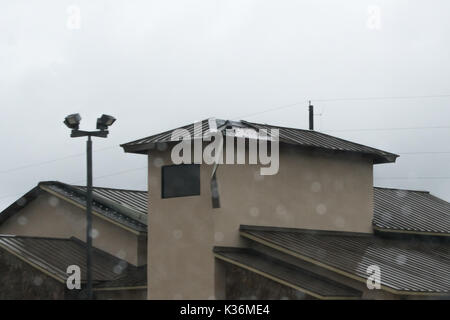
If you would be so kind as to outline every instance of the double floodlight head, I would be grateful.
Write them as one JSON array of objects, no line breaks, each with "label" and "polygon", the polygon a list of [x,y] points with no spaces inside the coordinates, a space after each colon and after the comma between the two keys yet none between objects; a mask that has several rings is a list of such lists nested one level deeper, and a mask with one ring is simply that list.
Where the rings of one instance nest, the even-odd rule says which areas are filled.
[{"label": "double floodlight head", "polygon": [[73,129],[79,129],[79,125],[81,120],[81,116],[77,113],[76,114],[72,114],[67,116],[64,121],[64,123],[68,128]]},{"label": "double floodlight head", "polygon": [[108,134],[108,127],[112,125],[116,120],[115,118],[109,115],[104,114],[99,118],[97,120],[97,127],[98,131],[87,131],[79,130],[80,120],[81,122],[81,117],[78,113],[69,115],[65,118],[64,123],[69,129],[72,129],[71,137],[93,136],[106,138]]},{"label": "double floodlight head", "polygon": [[97,129],[102,130],[107,130],[109,126],[111,126],[116,120],[114,117],[109,115],[104,114],[99,118],[97,120]]}]

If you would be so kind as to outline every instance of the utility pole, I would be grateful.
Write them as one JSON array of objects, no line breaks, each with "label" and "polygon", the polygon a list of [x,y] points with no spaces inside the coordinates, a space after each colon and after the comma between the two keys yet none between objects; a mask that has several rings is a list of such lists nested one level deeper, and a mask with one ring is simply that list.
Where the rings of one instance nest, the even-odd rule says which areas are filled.
[{"label": "utility pole", "polygon": [[314,130],[314,107],[311,103],[311,101],[309,101],[309,130]]},{"label": "utility pole", "polygon": [[87,284],[88,300],[93,300],[92,275],[92,144],[91,135],[88,135],[87,146],[87,198],[86,202],[87,218],[86,234],[87,258]]}]

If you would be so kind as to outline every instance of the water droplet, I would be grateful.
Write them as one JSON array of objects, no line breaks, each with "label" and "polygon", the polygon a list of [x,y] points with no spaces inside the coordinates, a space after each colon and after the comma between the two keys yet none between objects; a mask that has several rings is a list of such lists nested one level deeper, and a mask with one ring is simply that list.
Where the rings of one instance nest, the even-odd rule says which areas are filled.
[{"label": "water droplet", "polygon": [[250,216],[255,217],[255,218],[259,216],[259,209],[256,207],[251,207],[249,212]]},{"label": "water droplet", "polygon": [[218,231],[217,233],[216,231],[214,235],[215,241],[220,242],[222,242],[224,240],[224,236],[223,232]]},{"label": "water droplet", "polygon": [[311,191],[314,192],[320,192],[322,188],[320,183],[318,182],[313,182],[311,185]]},{"label": "water droplet", "polygon": [[281,205],[277,205],[276,209],[276,213],[279,215],[286,215],[287,211],[286,213],[286,209],[283,205],[279,204]]},{"label": "water droplet", "polygon": [[25,206],[25,205],[27,202],[27,200],[23,197],[22,197],[15,202],[20,206]]},{"label": "water droplet", "polygon": [[59,199],[57,197],[53,196],[51,196],[48,201],[50,206],[53,207],[57,207],[59,203]]},{"label": "water droplet", "polygon": [[174,238],[178,240],[182,238],[183,234],[183,232],[182,231],[177,229],[178,230],[174,230],[173,233]]},{"label": "water droplet", "polygon": [[28,223],[28,219],[26,217],[22,216],[19,216],[17,220],[18,224],[23,226],[27,224]]},{"label": "water droplet", "polygon": [[158,168],[162,167],[164,164],[164,162],[162,158],[158,157],[156,157],[153,161],[154,166]]},{"label": "water droplet", "polygon": [[324,215],[327,211],[327,209],[326,205],[321,203],[316,206],[316,213],[320,215]]},{"label": "water droplet", "polygon": [[344,219],[341,217],[337,217],[335,220],[335,225],[340,228],[341,228],[345,227],[346,223],[345,224],[345,219]]},{"label": "water droplet", "polygon": [[407,256],[403,255],[404,254],[399,254],[396,258],[396,263],[400,265],[402,265],[406,263],[407,261]]},{"label": "water droplet", "polygon": [[127,255],[125,251],[124,250],[120,250],[116,253],[116,257],[120,259],[125,259]]},{"label": "water droplet", "polygon": [[43,281],[42,277],[38,276],[36,276],[35,278],[34,276],[33,283],[34,285],[38,286],[42,285]]},{"label": "water droplet", "polygon": [[174,300],[182,300],[183,296],[180,294],[175,294],[174,296]]},{"label": "water droplet", "polygon": [[157,145],[157,149],[160,151],[165,151],[167,148],[167,143],[163,142],[162,143],[158,143]]},{"label": "water droplet", "polygon": [[91,231],[91,237],[94,239],[98,237],[100,233],[97,229],[93,228]]}]

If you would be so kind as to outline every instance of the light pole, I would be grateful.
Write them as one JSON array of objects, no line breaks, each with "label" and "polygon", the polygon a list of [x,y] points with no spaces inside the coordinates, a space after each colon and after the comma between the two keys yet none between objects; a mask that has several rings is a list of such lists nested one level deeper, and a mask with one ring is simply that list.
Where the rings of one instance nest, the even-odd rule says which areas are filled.
[{"label": "light pole", "polygon": [[79,125],[82,117],[78,114],[71,114],[65,118],[64,123],[67,127],[71,129],[71,138],[88,136],[87,145],[87,185],[86,208],[86,217],[87,221],[86,226],[86,239],[87,257],[86,261],[87,277],[87,286],[88,298],[90,301],[93,297],[92,282],[92,142],[91,137],[97,137],[106,138],[109,132],[107,129],[117,120],[111,116],[103,114],[100,118],[97,119],[97,131],[85,131],[79,130]]}]

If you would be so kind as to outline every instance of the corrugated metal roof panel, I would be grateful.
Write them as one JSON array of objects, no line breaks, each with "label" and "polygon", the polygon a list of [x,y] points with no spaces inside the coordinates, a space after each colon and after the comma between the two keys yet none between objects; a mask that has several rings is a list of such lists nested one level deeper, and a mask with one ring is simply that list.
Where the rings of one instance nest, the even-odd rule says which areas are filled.
[{"label": "corrugated metal roof panel", "polygon": [[144,287],[147,286],[147,265],[136,267],[130,265],[127,269],[124,275],[114,280],[101,283],[95,286],[96,289],[107,288],[109,289],[116,288]]},{"label": "corrugated metal roof panel", "polygon": [[[93,194],[100,196],[115,202],[119,204],[141,212],[147,214],[147,192],[145,191],[130,190],[122,189],[107,188],[97,187],[93,187]],[[86,186],[76,186],[80,189],[86,193]]]},{"label": "corrugated metal roof panel", "polygon": [[360,144],[349,141],[312,130],[307,130],[281,127],[264,124],[253,123],[244,121],[244,122],[258,129],[259,130],[264,129],[268,131],[272,129],[279,129],[279,137],[281,141],[306,147],[322,148],[336,151],[340,151],[361,153],[375,156],[378,158],[385,160],[380,162],[394,162],[397,155],[384,151]]},{"label": "corrugated metal roof panel", "polygon": [[293,285],[302,291],[320,298],[355,298],[361,296],[361,292],[349,287],[328,279],[319,276],[308,271],[269,256],[260,253],[255,250],[244,248],[215,247],[214,250],[217,258],[239,265],[251,271],[257,270],[257,271]]},{"label": "corrugated metal roof panel", "polygon": [[[44,270],[53,275],[62,281],[67,280],[67,267],[71,265],[76,265],[80,267],[82,281],[86,281],[86,248],[83,242],[75,238],[67,239],[13,236],[0,235],[0,247],[28,262]],[[114,257],[98,249],[93,248],[93,281],[105,281],[112,280],[120,276],[120,274],[126,270],[127,262]]]},{"label": "corrugated metal roof panel", "polygon": [[[146,191],[93,187],[93,210],[112,220],[132,229],[139,232],[147,232],[147,201],[148,196]],[[71,185],[56,181],[45,181],[39,183],[38,186],[28,192],[4,210],[0,212],[0,223],[8,219],[17,212],[26,206],[42,193],[44,190],[74,202],[84,207],[86,206],[86,187]]]},{"label": "corrugated metal roof panel", "polygon": [[427,192],[374,187],[374,212],[373,223],[374,227],[380,230],[404,231],[422,233],[450,234],[450,203],[436,197]]},{"label": "corrugated metal roof panel", "polygon": [[[243,120],[239,121],[220,120],[218,119],[215,124],[215,127],[224,132],[228,124],[235,128],[237,123],[239,128],[250,128],[258,130],[265,129],[270,136],[270,129],[279,129],[279,141],[304,147],[325,149],[334,151],[345,152],[352,152],[366,154],[372,156],[375,163],[395,162],[397,155],[384,151],[335,137],[316,131],[289,128],[249,122]],[[175,129],[127,143],[121,145],[126,152],[145,153],[149,150],[153,149],[157,143],[167,143],[172,141],[171,136]],[[208,132],[212,129],[216,129],[210,127],[211,119],[201,121],[201,128],[203,133]],[[190,124],[177,129],[187,129],[192,137],[194,133],[194,124]]]},{"label": "corrugated metal roof panel", "polygon": [[[156,143],[171,142],[177,140],[172,140],[172,134],[174,130],[179,129],[186,129],[192,137],[199,135],[201,136],[202,133],[208,132],[210,128],[208,119],[198,122],[201,123],[201,127],[197,128],[194,123],[190,124],[171,130],[170,130],[157,134],[144,138],[133,141],[122,145],[123,146],[131,147],[134,146],[146,146],[147,149],[152,149],[156,147]],[[201,128],[201,131],[197,130]]]},{"label": "corrugated metal roof panel", "polygon": [[385,239],[371,235],[303,230],[248,226],[241,226],[241,235],[270,246],[279,250],[285,250],[292,253],[298,257],[320,264],[331,270],[343,273],[349,276],[356,277],[364,281],[368,278],[367,268],[372,265],[378,265],[381,270],[381,285],[399,293],[406,293],[410,292],[448,295],[450,291],[450,247],[445,243],[433,243],[423,240],[415,240]]},{"label": "corrugated metal roof panel", "polygon": [[[125,209],[122,209],[116,206],[112,207],[110,203],[103,202],[98,197],[92,200],[93,209],[100,214],[136,231],[143,232],[147,231],[146,219],[142,218],[138,220],[136,216],[147,216],[140,210],[134,214],[127,213]],[[85,207],[86,203],[86,191],[81,187],[68,185],[60,182],[52,181],[47,182],[41,182],[39,185],[49,189],[51,191],[70,199],[75,202]],[[103,192],[102,198],[107,194],[107,199],[120,205],[120,201],[124,201],[123,196],[126,192],[122,190],[120,191],[114,192],[109,189],[109,191]],[[132,202],[128,199],[126,203],[132,203],[137,207],[144,198],[142,193],[139,197],[139,202]],[[122,193],[122,200],[118,200],[118,192]],[[131,192],[135,197],[135,191]],[[95,193],[99,192],[97,187]]]}]

